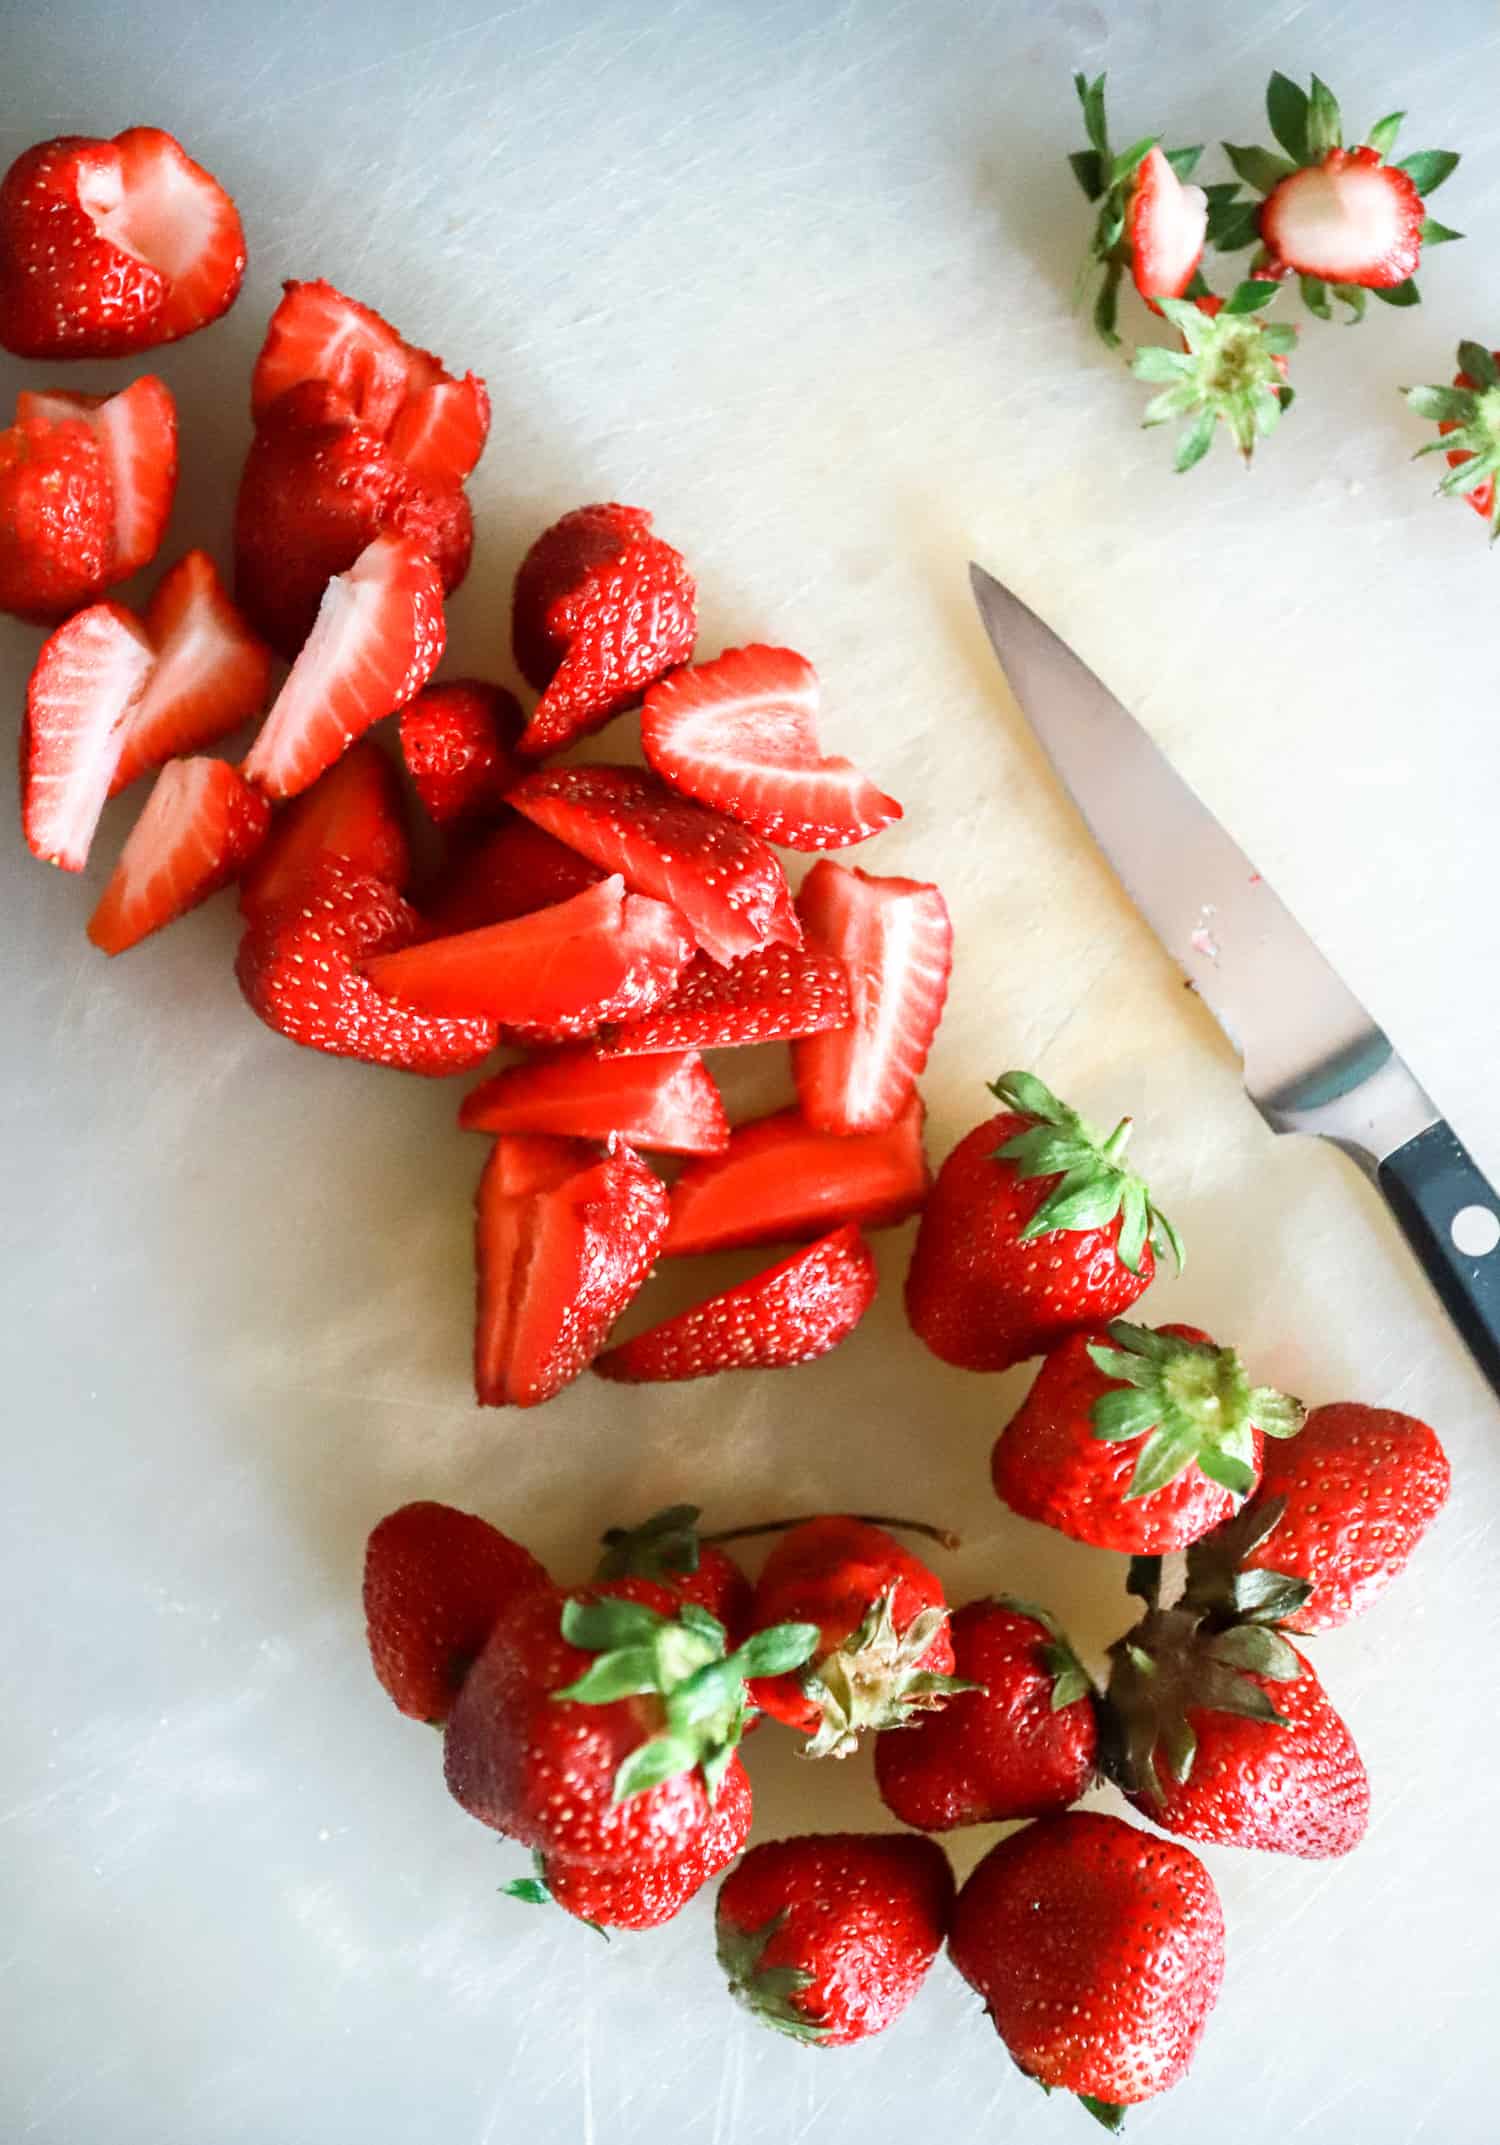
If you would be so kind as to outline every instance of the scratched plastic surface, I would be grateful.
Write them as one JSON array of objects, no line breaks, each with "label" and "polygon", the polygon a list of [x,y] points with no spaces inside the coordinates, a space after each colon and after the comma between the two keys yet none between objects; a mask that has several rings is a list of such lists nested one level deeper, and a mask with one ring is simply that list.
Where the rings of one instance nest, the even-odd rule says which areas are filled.
[{"label": "scratched plastic surface", "polygon": [[[699,576],[705,651],[756,637],[803,647],[823,672],[827,736],[909,806],[859,862],[943,879],[958,929],[956,993],[928,1081],[936,1148],[983,1113],[983,1079],[1022,1063],[1099,1116],[1134,1108],[1139,1151],[1192,1256],[1150,1304],[1239,1340],[1254,1370],[1316,1400],[1358,1395],[1426,1412],[1450,1443],[1456,1498],[1401,1590],[1316,1655],[1375,1778],[1374,1828],[1354,1859],[1323,1867],[1213,1853],[1230,1929],[1227,1986],[1191,2080],[1130,2125],[1144,2145],[1188,2145],[1229,2120],[1236,2142],[1490,2140],[1494,1941],[1476,1906],[1500,1892],[1492,1681],[1500,1423],[1374,1198],[1336,1154],[1268,1136],[1240,1096],[1234,1062],[1086,848],[988,662],[962,570],[973,553],[1039,605],[1140,711],[1405,1049],[1492,1175],[1500,1174],[1492,823],[1500,772],[1496,567],[1474,516],[1435,503],[1396,384],[1445,377],[1459,334],[1500,335],[1484,307],[1500,214],[1494,17],[1481,0],[1429,10],[1414,62],[1409,8],[1274,5],[1254,19],[1188,5],[633,4],[388,5],[24,9],[4,0],[0,156],[54,131],[164,123],[238,192],[252,249],[245,295],[224,325],[151,359],[182,399],[185,481],[169,545],[225,548],[254,350],[283,275],[328,275],[492,388],[496,429],[473,486],[480,548],[453,614],[453,669],[509,674],[504,627],[513,567],[544,522],[586,499],[640,501]],[[946,1966],[883,2041],[837,2055],[785,2044],[741,2017],[715,1984],[706,1899],[660,1935],[613,1942],[498,1894],[521,1860],[447,1802],[434,1738],[384,1705],[364,1665],[356,1586],[366,1528],[411,1494],[443,1495],[508,1520],[567,1575],[602,1526],[693,1495],[721,1522],[856,1500],[960,1524],[954,1593],[999,1585],[1051,1602],[1094,1656],[1123,1623],[1122,1567],[1007,1518],[987,1493],[989,1438],[1024,1384],[944,1371],[905,1334],[898,1293],[909,1231],[879,1240],[885,1294],[851,1345],[812,1370],[655,1392],[584,1383],[541,1416],[480,1415],[468,1402],[468,1204],[482,1147],[454,1129],[455,1091],[292,1051],[239,1006],[228,899],[109,965],[82,933],[135,805],[112,806],[84,884],[28,861],[13,823],[0,836],[5,1390],[10,1454],[0,1581],[6,1887],[0,2133],[40,2145],[450,2144],[763,2145],[1079,2139],[1087,2118],[1025,2085]],[[1323,73],[1357,124],[1408,104],[1411,142],[1468,152],[1439,208],[1473,238],[1432,257],[1420,309],[1304,332],[1297,411],[1248,480],[1223,454],[1179,481],[1140,397],[1067,309],[1086,213],[1060,158],[1078,140],[1068,70],[1108,67],[1121,136],[1257,140],[1268,69]],[[770,1728],[752,1748],[760,1833],[881,1821],[864,1757],[811,1780]],[[736,1105],[783,1098],[783,1060],[722,1062]],[[36,635],[0,620],[0,678],[16,709]],[[69,386],[110,386],[141,367],[77,367]],[[1,362],[3,399],[49,372]]]}]

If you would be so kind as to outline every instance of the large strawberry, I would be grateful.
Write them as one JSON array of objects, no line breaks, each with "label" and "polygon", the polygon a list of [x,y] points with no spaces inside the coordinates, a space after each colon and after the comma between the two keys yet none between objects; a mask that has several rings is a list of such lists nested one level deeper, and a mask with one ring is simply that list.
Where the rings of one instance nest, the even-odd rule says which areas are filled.
[{"label": "large strawberry", "polygon": [[738,1644],[752,1626],[752,1587],[740,1566],[720,1543],[704,1539],[699,1528],[700,1509],[692,1505],[675,1505],[658,1511],[633,1529],[611,1527],[601,1538],[602,1555],[594,1576],[599,1579],[633,1576],[649,1579],[669,1590],[680,1601],[698,1604],[724,1625],[732,1643]]},{"label": "large strawberry", "polygon": [[1066,1335],[1122,1315],[1150,1287],[1158,1251],[1170,1249],[1178,1267],[1182,1262],[1181,1242],[1123,1156],[1132,1121],[1124,1118],[1106,1138],[1029,1073],[1011,1071],[990,1089],[1006,1108],[966,1136],[943,1163],[926,1204],[906,1282],[906,1306],[914,1332],[943,1360],[971,1370],[999,1371],[1046,1350]]},{"label": "large strawberry", "polygon": [[1406,390],[1406,402],[1418,416],[1438,421],[1440,439],[1417,451],[1420,455],[1443,450],[1451,468],[1437,488],[1441,496],[1462,496],[1489,526],[1492,542],[1500,532],[1500,510],[1497,506],[1496,472],[1500,470],[1500,354],[1470,339],[1458,344],[1458,369],[1451,386],[1419,386]]},{"label": "large strawberry", "polygon": [[1087,199],[1098,206],[1086,267],[1103,269],[1092,314],[1097,331],[1111,348],[1119,344],[1116,322],[1119,290],[1127,272],[1148,306],[1179,297],[1193,284],[1204,247],[1210,196],[1188,183],[1202,153],[1201,145],[1163,151],[1156,137],[1146,137],[1117,155],[1112,152],[1107,130],[1104,75],[1091,81],[1077,73],[1073,81],[1082,109],[1088,148],[1070,155],[1069,162]]},{"label": "large strawberry", "polygon": [[480,1517],[441,1503],[427,1500],[405,1504],[382,1519],[369,1536],[365,1554],[363,1596],[369,1651],[377,1678],[403,1714],[435,1724],[444,1720],[468,1671],[506,1607],[526,1591],[551,1586],[546,1570],[528,1550]]},{"label": "large strawberry", "polygon": [[33,415],[0,432],[0,610],[30,621],[51,622],[96,599],[108,583],[114,527],[113,492],[105,460],[91,428],[79,418],[61,419]]},{"label": "large strawberry", "polygon": [[659,1859],[607,1867],[554,1855],[535,1857],[535,1875],[503,1887],[509,1895],[537,1903],[548,1900],[603,1933],[612,1928],[637,1929],[659,1926],[676,1915],[700,1890],[740,1854],[749,1836],[753,1811],[750,1779],[742,1766],[728,1769],[705,1825],[676,1853]]}]

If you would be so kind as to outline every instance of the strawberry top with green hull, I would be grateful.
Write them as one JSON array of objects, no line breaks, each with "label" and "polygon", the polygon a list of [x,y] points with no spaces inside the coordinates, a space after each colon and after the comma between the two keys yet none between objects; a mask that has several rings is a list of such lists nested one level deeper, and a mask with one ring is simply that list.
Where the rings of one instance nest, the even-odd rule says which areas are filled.
[{"label": "strawberry top with green hull", "polygon": [[1158,309],[1178,328],[1182,349],[1147,344],[1136,351],[1130,367],[1135,377],[1159,387],[1142,416],[1145,428],[1183,419],[1175,456],[1178,474],[1193,467],[1206,456],[1222,423],[1248,466],[1258,441],[1272,434],[1295,397],[1286,380],[1288,358],[1296,343],[1295,328],[1259,317],[1279,293],[1276,282],[1263,278],[1238,284],[1226,299],[1206,292],[1192,299],[1163,300]]},{"label": "strawberry top with green hull", "polygon": [[1500,468],[1500,352],[1492,352],[1480,343],[1468,339],[1458,344],[1458,369],[1451,386],[1420,386],[1404,390],[1407,404],[1418,416],[1437,421],[1440,438],[1417,451],[1419,455],[1443,451],[1451,468],[1438,485],[1439,496],[1462,496],[1489,525],[1491,542],[1500,536],[1500,509],[1495,478]]},{"label": "strawberry top with green hull", "polygon": [[1069,163],[1088,201],[1097,204],[1096,220],[1080,282],[1087,283],[1102,268],[1093,311],[1095,329],[1111,348],[1119,345],[1116,323],[1119,290],[1127,272],[1147,305],[1156,310],[1163,298],[1173,299],[1193,290],[1207,232],[1210,195],[1188,183],[1202,153],[1201,145],[1162,151],[1155,137],[1147,136],[1116,155],[1111,149],[1105,112],[1105,75],[1091,81],[1077,73],[1074,84],[1082,110],[1088,147],[1069,156]]}]

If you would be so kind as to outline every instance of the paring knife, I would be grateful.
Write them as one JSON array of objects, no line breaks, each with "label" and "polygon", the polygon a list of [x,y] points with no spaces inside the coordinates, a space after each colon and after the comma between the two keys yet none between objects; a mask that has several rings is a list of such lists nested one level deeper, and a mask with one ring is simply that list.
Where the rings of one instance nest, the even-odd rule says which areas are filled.
[{"label": "paring knife", "polygon": [[1239,848],[1113,694],[1030,609],[976,564],[970,576],[982,620],[1016,700],[1125,889],[1241,1055],[1247,1094],[1275,1133],[1296,1132],[1327,1138],[1352,1157],[1378,1187],[1488,1382],[1500,1394],[1500,1199],[1386,1037]]}]

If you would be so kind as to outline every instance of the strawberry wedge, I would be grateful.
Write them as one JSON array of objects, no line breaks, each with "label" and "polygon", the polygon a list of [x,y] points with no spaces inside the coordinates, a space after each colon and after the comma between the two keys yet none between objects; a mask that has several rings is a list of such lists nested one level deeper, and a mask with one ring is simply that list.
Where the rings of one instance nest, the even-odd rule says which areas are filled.
[{"label": "strawberry wedge", "polygon": [[774,944],[747,955],[726,968],[699,953],[670,998],[654,1012],[629,1025],[610,1029],[599,1047],[606,1056],[635,1056],[667,1051],[745,1046],[790,1039],[847,1025],[852,1013],[848,979],[839,960],[812,948]]},{"label": "strawberry wedge", "polygon": [[358,736],[408,701],[427,683],[446,645],[441,580],[429,558],[408,539],[388,534],[373,539],[348,571],[329,582],[314,624],[245,763],[245,774],[270,796],[285,799],[307,788]]},{"label": "strawberry wedge", "polygon": [[61,390],[23,391],[17,398],[17,420],[33,415],[54,422],[76,417],[89,425],[99,443],[110,478],[114,505],[114,526],[109,581],[125,580],[155,557],[161,543],[175,496],[178,471],[178,427],[174,400],[165,383],[153,375],[144,375],[122,391],[108,397]]},{"label": "strawberry wedge", "polygon": [[70,872],[83,870],[134,709],[151,667],[153,652],[137,620],[121,606],[106,601],[76,612],[45,641],[30,678],[20,741],[21,807],[24,836],[33,854]]},{"label": "strawberry wedge", "polygon": [[108,955],[117,955],[195,907],[234,879],[265,838],[272,808],[227,762],[209,758],[171,760],[161,771],[88,926],[89,939]]},{"label": "strawberry wedge", "polygon": [[266,841],[241,878],[239,907],[247,917],[263,913],[290,898],[304,879],[320,865],[333,859],[400,891],[410,876],[411,860],[400,781],[391,762],[372,739],[361,739],[308,789],[281,810]]},{"label": "strawberry wedge", "polygon": [[1125,216],[1133,280],[1148,303],[1159,297],[1177,298],[1186,290],[1204,250],[1207,226],[1207,197],[1201,188],[1181,182],[1160,147],[1153,146],[1141,161],[1132,186]]},{"label": "strawberry wedge", "polygon": [[895,1122],[924,1066],[942,1015],[952,963],[952,929],[946,905],[937,887],[897,877],[881,878],[822,859],[806,877],[797,901],[808,944],[838,957],[849,975],[854,1019],[847,1027],[803,1039],[792,1045],[794,1070],[804,1115],[815,1127],[841,1134],[876,1131]]},{"label": "strawberry wedge", "polygon": [[193,754],[229,734],[264,708],[269,693],[272,653],[250,629],[231,600],[208,553],[195,549],[184,556],[156,585],[143,620],[155,657],[146,685],[133,711],[111,785],[111,796],[171,758]]},{"label": "strawberry wedge", "polygon": [[429,936],[453,935],[511,919],[566,900],[598,883],[605,875],[601,869],[518,815],[509,815],[493,832],[458,849],[421,902]]},{"label": "strawberry wedge", "polygon": [[719,1154],[730,1140],[729,1124],[719,1092],[697,1052],[688,1051],[633,1060],[604,1060],[587,1047],[562,1051],[540,1061],[503,1070],[471,1093],[462,1104],[458,1121],[465,1130],[538,1133],[601,1140],[617,1135],[637,1149],[699,1156]]},{"label": "strawberry wedge", "polygon": [[495,818],[522,771],[511,754],[526,721],[518,701],[508,690],[476,679],[457,679],[428,686],[401,711],[399,730],[402,755],[423,809],[434,823],[443,828]]},{"label": "strawberry wedge", "polygon": [[476,466],[486,442],[490,420],[490,401],[484,382],[472,373],[459,380],[441,373],[431,384],[411,390],[388,435],[391,449],[415,475],[429,482],[461,483]]},{"label": "strawberry wedge", "polygon": [[670,1224],[662,1253],[675,1256],[814,1237],[845,1220],[868,1228],[888,1226],[907,1218],[924,1203],[931,1181],[922,1141],[923,1107],[914,1094],[893,1124],[881,1131],[843,1136],[811,1128],[797,1109],[786,1110],[736,1127],[723,1154],[691,1164],[672,1186]]}]

